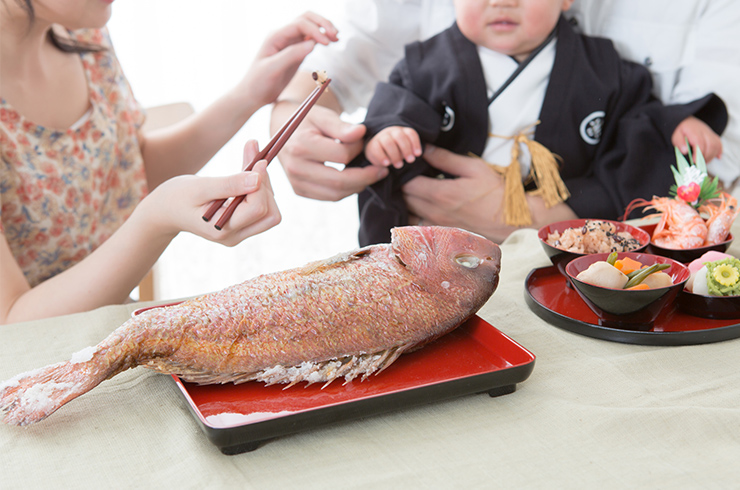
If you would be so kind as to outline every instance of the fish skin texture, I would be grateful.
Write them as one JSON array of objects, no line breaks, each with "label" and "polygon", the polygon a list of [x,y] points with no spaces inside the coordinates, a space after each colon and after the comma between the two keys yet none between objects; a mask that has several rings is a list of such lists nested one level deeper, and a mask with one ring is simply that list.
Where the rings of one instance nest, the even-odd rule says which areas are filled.
[{"label": "fish skin texture", "polygon": [[228,288],[167,307],[149,309],[131,318],[95,347],[88,361],[64,362],[17,376],[0,386],[0,409],[4,410],[3,422],[22,426],[42,420],[64,404],[124,370],[140,365],[196,383],[217,383],[259,380],[269,383],[328,382],[343,376],[347,382],[360,374],[364,378],[387,367],[402,353],[414,350],[454,329],[481,308],[497,288],[500,266],[499,246],[477,235],[454,228],[432,227],[403,227],[392,230],[392,243],[369,246],[293,269],[259,276]]}]

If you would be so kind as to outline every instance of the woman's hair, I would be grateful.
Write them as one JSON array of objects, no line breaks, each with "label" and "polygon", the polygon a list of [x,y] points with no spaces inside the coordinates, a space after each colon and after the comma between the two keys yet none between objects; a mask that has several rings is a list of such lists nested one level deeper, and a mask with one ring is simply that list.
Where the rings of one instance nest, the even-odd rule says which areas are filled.
[{"label": "woman's hair", "polygon": [[[73,53],[80,53],[102,51],[106,49],[105,47],[93,44],[81,42],[67,37],[62,36],[53,29],[49,30],[48,36],[55,47],[64,52]],[[16,0],[19,5],[26,11],[29,20],[29,24],[33,23],[35,19],[35,11],[31,1],[33,0]]]}]

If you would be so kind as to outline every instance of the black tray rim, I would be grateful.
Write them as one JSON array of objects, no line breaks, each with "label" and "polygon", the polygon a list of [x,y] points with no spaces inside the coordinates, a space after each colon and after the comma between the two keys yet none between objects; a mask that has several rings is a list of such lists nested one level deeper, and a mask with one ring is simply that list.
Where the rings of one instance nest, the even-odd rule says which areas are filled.
[{"label": "black tray rim", "polygon": [[[559,328],[578,334],[598,339],[624,343],[652,346],[675,346],[694,345],[718,342],[740,338],[740,323],[715,328],[690,331],[673,332],[634,331],[620,329],[593,324],[574,319],[554,311],[537,301],[532,295],[529,289],[532,276],[540,269],[554,268],[554,265],[532,269],[528,274],[524,286],[525,300],[529,308],[543,320]],[[700,321],[702,317],[696,317]]]},{"label": "black tray rim", "polygon": [[[198,412],[188,400],[188,407],[203,432],[211,443],[218,447],[222,453],[229,455],[252,451],[256,449],[263,443],[275,438],[290,435],[335,423],[354,420],[452,399],[474,394],[487,393],[491,396],[498,396],[515,392],[517,384],[526,380],[534,369],[535,359],[525,364],[492,372],[377,396],[308,411],[255,423],[228,428],[213,428],[203,423]],[[182,384],[176,381],[178,387],[183,390]]]}]

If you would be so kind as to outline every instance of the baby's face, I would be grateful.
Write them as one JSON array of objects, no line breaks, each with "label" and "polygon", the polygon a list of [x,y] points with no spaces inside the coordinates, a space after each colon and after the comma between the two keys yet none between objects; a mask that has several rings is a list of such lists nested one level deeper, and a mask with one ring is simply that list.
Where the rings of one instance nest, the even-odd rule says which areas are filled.
[{"label": "baby's face", "polygon": [[574,0],[454,0],[458,25],[463,35],[477,45],[511,56],[521,61],[545,40],[557,23],[560,13],[568,9]]}]

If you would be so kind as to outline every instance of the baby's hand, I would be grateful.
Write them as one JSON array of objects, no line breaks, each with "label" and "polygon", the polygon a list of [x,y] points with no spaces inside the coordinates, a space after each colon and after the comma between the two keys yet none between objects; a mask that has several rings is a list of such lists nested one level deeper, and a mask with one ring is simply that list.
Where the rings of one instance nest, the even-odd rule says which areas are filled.
[{"label": "baby's hand", "polygon": [[672,136],[672,144],[677,147],[683,154],[687,154],[689,149],[686,143],[687,139],[689,145],[693,147],[695,153],[697,147],[701,149],[701,152],[707,162],[709,162],[715,158],[721,157],[722,153],[722,144],[720,136],[715,133],[706,123],[695,117],[691,116],[679,123]]},{"label": "baby's hand", "polygon": [[421,142],[418,134],[413,128],[398,126],[393,126],[382,130],[367,143],[365,150],[365,154],[367,158],[373,165],[386,167],[392,165],[396,168],[401,168],[405,162],[411,163],[422,154]]}]

